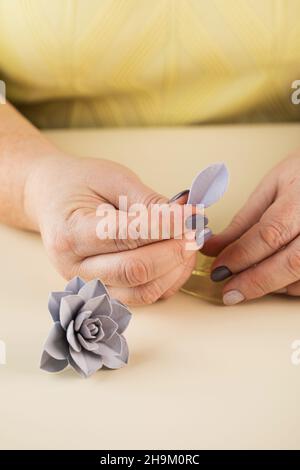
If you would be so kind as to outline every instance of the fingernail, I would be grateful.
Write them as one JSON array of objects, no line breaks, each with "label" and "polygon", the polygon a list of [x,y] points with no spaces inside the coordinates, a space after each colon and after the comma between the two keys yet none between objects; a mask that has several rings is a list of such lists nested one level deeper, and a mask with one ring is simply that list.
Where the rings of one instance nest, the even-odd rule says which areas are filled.
[{"label": "fingernail", "polygon": [[206,242],[213,234],[210,228],[208,228],[208,227],[204,229],[204,242]]},{"label": "fingernail", "polygon": [[184,190],[180,192],[174,196],[169,200],[169,203],[173,202],[179,199],[183,196],[187,195],[189,193],[189,189],[185,189],[187,190]]},{"label": "fingernail", "polygon": [[287,289],[286,287],[284,288],[279,289],[274,292],[276,294],[285,294],[287,293]]},{"label": "fingernail", "polygon": [[212,236],[212,232],[209,228],[205,228],[204,230],[196,232],[196,238],[195,236],[196,242],[197,246],[198,244],[199,249],[202,248],[207,239],[211,237]]},{"label": "fingernail", "polygon": [[204,216],[200,214],[193,214],[186,219],[185,224],[187,229],[192,230],[196,230],[197,228],[202,229],[203,229],[206,224],[208,223],[208,219]]},{"label": "fingernail", "polygon": [[223,303],[228,306],[229,306],[237,304],[241,302],[246,299],[245,298],[244,296],[240,291],[236,290],[230,290],[223,295]]},{"label": "fingernail", "polygon": [[220,266],[216,268],[211,272],[211,280],[215,282],[219,282],[224,280],[231,276],[232,276],[232,272],[225,266]]}]

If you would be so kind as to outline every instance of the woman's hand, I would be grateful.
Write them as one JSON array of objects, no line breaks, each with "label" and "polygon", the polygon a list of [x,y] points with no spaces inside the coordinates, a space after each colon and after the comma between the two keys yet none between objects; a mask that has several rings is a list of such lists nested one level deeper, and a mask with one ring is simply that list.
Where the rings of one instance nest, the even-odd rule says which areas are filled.
[{"label": "woman's hand", "polygon": [[220,281],[234,275],[225,285],[223,292],[223,300],[226,305],[232,305],[242,301],[257,298],[273,292],[284,293],[294,296],[300,296],[300,159],[299,154],[289,157],[274,168],[262,181],[250,197],[246,204],[237,214],[229,225],[222,233],[211,238],[205,246],[204,253],[210,255],[218,255],[212,267],[212,280]]},{"label": "woman's hand", "polygon": [[[25,197],[26,211],[34,227],[40,231],[48,254],[60,273],[67,279],[77,275],[87,279],[98,277],[107,284],[113,296],[128,304],[147,304],[174,294],[190,276],[195,263],[197,245],[191,250],[186,250],[186,240],[173,238],[166,240],[158,239],[154,241],[150,239],[99,239],[96,232],[99,219],[95,214],[100,203],[109,203],[118,209],[119,195],[127,195],[129,208],[132,203],[143,203],[149,208],[150,204],[169,202],[143,184],[135,174],[126,168],[113,162],[89,158],[78,158],[60,155],[43,158],[38,161],[27,179]],[[185,202],[187,194],[175,200],[181,204]],[[182,212],[178,217],[184,217]]]}]

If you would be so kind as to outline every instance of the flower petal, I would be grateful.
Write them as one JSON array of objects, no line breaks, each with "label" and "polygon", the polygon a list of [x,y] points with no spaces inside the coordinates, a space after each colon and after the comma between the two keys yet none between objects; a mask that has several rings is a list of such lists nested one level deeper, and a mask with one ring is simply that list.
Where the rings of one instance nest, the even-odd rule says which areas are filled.
[{"label": "flower petal", "polygon": [[210,206],[219,200],[223,195],[227,189],[229,176],[228,171],[225,165],[221,161],[221,163],[212,164],[200,172],[195,178],[192,183],[187,203],[190,204],[203,204],[205,208]]},{"label": "flower petal", "polygon": [[123,367],[127,364],[118,356],[102,356],[103,364],[106,367],[110,369],[118,369]]},{"label": "flower petal", "polygon": [[112,309],[112,313],[110,316],[118,325],[118,333],[120,334],[124,332],[128,325],[132,316],[132,315],[126,306],[118,301],[114,299],[111,302]]},{"label": "flower petal", "polygon": [[[89,340],[99,341],[103,339],[105,335],[104,334],[103,327],[102,329],[100,318],[96,317],[98,318],[90,318],[84,321],[79,331],[82,336],[86,339]],[[94,327],[95,331],[92,331]]]},{"label": "flower petal", "polygon": [[40,364],[40,368],[48,372],[58,372],[66,368],[68,364],[68,360],[66,359],[62,360],[58,360],[49,355],[46,351],[43,351]]},{"label": "flower petal", "polygon": [[78,333],[80,333],[84,339],[90,340],[95,339],[95,336],[91,334],[89,327],[88,329],[88,325],[84,322],[81,327]]},{"label": "flower petal", "polygon": [[77,367],[78,367],[85,377],[89,376],[101,368],[103,364],[101,357],[83,349],[79,352],[73,351],[75,350],[70,349],[70,354]]},{"label": "flower petal", "polygon": [[120,357],[123,362],[127,364],[129,356],[129,351],[127,342],[124,336],[120,335],[121,343],[122,347],[121,350]]},{"label": "flower petal", "polygon": [[81,278],[77,276],[70,280],[65,287],[64,291],[71,291],[72,294],[77,294],[80,289],[85,285],[85,283]]},{"label": "flower petal", "polygon": [[99,330],[94,341],[97,342],[101,341],[104,337],[105,335],[102,327],[100,326]]},{"label": "flower petal", "polygon": [[66,292],[62,291],[64,292],[51,292],[49,296],[48,303],[48,309],[52,317],[54,322],[59,321],[59,313],[60,305],[62,298],[71,294],[73,293],[71,292]]},{"label": "flower petal", "polygon": [[91,310],[93,316],[103,315],[107,315],[108,316],[111,314],[112,310],[109,297],[105,294],[95,297],[92,298],[87,301],[82,309],[87,310]]},{"label": "flower petal", "polygon": [[78,334],[78,340],[83,348],[86,350],[90,351],[94,351],[98,349],[97,343],[93,342],[86,341],[86,340],[79,332]]},{"label": "flower petal", "polygon": [[86,302],[90,299],[96,297],[101,296],[104,294],[108,295],[108,293],[103,283],[101,283],[98,279],[94,279],[94,280],[88,282],[79,290],[78,295],[80,295],[84,300]]},{"label": "flower petal", "polygon": [[79,331],[80,328],[83,322],[91,316],[92,313],[93,312],[84,310],[85,311],[80,312],[75,319],[75,331]]},{"label": "flower petal", "polygon": [[49,355],[58,360],[62,360],[67,358],[68,354],[68,344],[66,338],[64,329],[61,326],[59,322],[55,322],[52,327],[46,340],[44,347],[44,349]]},{"label": "flower petal", "polygon": [[104,331],[104,337],[103,341],[105,342],[111,338],[117,331],[118,329],[118,325],[111,317],[105,316],[100,316],[96,318],[98,318],[100,319],[103,331]]},{"label": "flower petal", "polygon": [[82,371],[77,365],[71,356],[70,354],[68,358],[69,364],[79,375],[80,375],[85,378],[86,378],[85,374]]},{"label": "flower petal", "polygon": [[97,354],[103,356],[117,355],[121,354],[122,348],[122,344],[120,336],[117,332],[113,337],[108,340],[104,342],[100,342],[96,343],[98,346],[97,350],[95,350],[95,354]]},{"label": "flower petal", "polygon": [[117,369],[123,367],[127,364],[128,360],[129,352],[127,343],[125,339],[122,335],[118,335],[121,341],[121,353],[117,355],[113,354],[105,355],[102,356],[103,364],[106,367],[112,369]]},{"label": "flower petal", "polygon": [[112,349],[115,353],[120,354],[121,354],[122,349],[122,345],[121,336],[117,333],[110,338],[111,339],[105,340],[105,344]]},{"label": "flower petal", "polygon": [[93,324],[88,325],[88,329],[91,334],[92,335],[94,336],[98,334],[99,330],[99,327],[97,326],[93,323]]},{"label": "flower petal", "polygon": [[74,320],[72,320],[69,325],[67,329],[67,335],[66,333],[67,340],[68,342],[75,351],[80,352],[81,350],[81,346],[79,342],[76,337],[74,330]]},{"label": "flower petal", "polygon": [[84,302],[82,298],[78,295],[67,295],[69,296],[65,297],[61,300],[60,311],[60,322],[63,328],[66,330],[70,322],[76,315],[79,310],[82,306]]}]

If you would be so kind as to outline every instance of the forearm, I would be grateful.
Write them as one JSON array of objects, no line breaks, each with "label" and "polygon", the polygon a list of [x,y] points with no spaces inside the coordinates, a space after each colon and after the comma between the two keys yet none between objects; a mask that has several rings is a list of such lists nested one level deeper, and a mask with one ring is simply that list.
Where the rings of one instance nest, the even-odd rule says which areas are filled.
[{"label": "forearm", "polygon": [[0,105],[0,222],[26,229],[32,230],[36,230],[37,226],[27,205],[27,183],[31,173],[40,160],[52,154],[57,153],[57,149],[27,120],[19,113],[9,103]]}]

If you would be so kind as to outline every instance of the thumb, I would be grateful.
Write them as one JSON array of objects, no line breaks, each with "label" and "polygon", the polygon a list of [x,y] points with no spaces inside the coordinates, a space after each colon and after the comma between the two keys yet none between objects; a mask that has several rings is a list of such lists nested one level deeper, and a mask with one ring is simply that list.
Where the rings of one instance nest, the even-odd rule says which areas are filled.
[{"label": "thumb", "polygon": [[138,203],[144,204],[148,207],[151,203],[167,203],[167,198],[156,192],[151,188],[143,183],[139,177],[130,169],[116,162],[103,160],[104,161],[98,160],[99,172],[95,171],[95,177],[93,181],[94,188],[98,194],[111,204],[113,204],[115,208],[119,208],[120,197],[126,197],[128,206]]},{"label": "thumb", "polygon": [[128,206],[139,203],[145,205],[148,209],[151,204],[164,204],[168,203],[168,198],[157,192],[145,184],[137,177],[126,181],[126,185],[122,188],[125,190],[125,194],[127,196]]},{"label": "thumb", "polygon": [[[190,205],[185,205],[188,197],[188,191],[183,191],[175,198],[170,199],[158,193],[138,179],[131,181],[127,181],[127,197],[124,202],[128,205],[123,206],[121,198],[118,208],[120,212],[127,213],[129,218],[136,213],[140,204],[147,210],[148,220],[149,238],[145,239],[145,243],[150,243],[156,240],[162,240],[166,238],[182,238],[185,232],[200,230],[204,229],[205,218],[203,213],[203,209]],[[151,238],[150,234],[157,233],[156,237]]]}]

